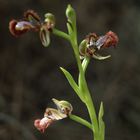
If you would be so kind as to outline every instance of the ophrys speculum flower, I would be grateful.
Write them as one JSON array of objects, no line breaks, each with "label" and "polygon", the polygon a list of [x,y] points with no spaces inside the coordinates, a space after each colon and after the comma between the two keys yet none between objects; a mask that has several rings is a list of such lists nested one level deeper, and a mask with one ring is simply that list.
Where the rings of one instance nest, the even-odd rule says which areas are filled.
[{"label": "ophrys speculum flower", "polygon": [[106,59],[110,57],[110,55],[105,56],[101,56],[98,52],[102,49],[106,48],[115,47],[117,45],[118,41],[118,37],[114,32],[110,31],[108,32],[104,35],[102,36],[98,36],[94,33],[89,33],[91,34],[87,35],[86,39],[82,41],[79,47],[79,50],[81,57],[82,60],[85,56],[96,58],[94,59],[102,60]]},{"label": "ophrys speculum flower", "polygon": [[39,32],[40,39],[42,43],[43,46],[47,47],[50,43],[50,33],[54,27],[55,25],[55,19],[54,15],[50,13],[46,14],[45,13],[45,17],[44,21],[42,21],[37,13],[32,10],[29,10],[25,12],[22,19],[18,20],[13,19],[13,20],[10,21],[9,26],[9,27],[11,34],[15,36],[16,37],[18,37],[23,34],[29,31],[32,31]]},{"label": "ophrys speculum flower", "polygon": [[68,117],[71,113],[73,109],[72,105],[67,101],[62,100],[60,101],[56,99],[52,98],[54,99],[52,99],[55,104],[57,107],[57,109],[51,108],[46,108],[44,115],[45,116],[41,119],[39,119],[35,120],[34,125],[39,131],[44,132],[45,130],[45,128],[46,130],[48,126],[55,121],[63,119]]}]

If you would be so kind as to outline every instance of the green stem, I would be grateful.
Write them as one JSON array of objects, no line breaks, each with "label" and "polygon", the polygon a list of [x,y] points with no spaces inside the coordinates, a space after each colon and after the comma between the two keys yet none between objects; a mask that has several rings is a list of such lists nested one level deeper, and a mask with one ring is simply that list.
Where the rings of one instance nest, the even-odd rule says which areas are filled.
[{"label": "green stem", "polygon": [[92,130],[92,126],[89,122],[78,116],[72,114],[68,116],[71,117],[69,118],[87,127]]},{"label": "green stem", "polygon": [[71,43],[75,56],[77,63],[79,71],[79,74],[78,83],[81,94],[85,99],[85,104],[88,110],[91,121],[92,124],[91,124],[85,120],[79,117],[74,115],[70,115],[70,117],[71,119],[80,123],[86,126],[92,130],[94,134],[94,140],[100,140],[99,137],[99,130],[98,121],[96,113],[92,99],[88,88],[87,82],[85,78],[85,73],[90,60],[88,57],[83,60],[82,65],[81,62],[79,52],[79,50],[77,40],[77,34],[76,23],[73,29],[75,29],[69,34],[65,33],[59,30],[54,28],[52,32],[54,34],[67,40]]},{"label": "green stem", "polygon": [[54,27],[52,31],[53,33],[54,34],[67,40],[70,41],[70,38],[68,34],[55,28]]},{"label": "green stem", "polygon": [[75,44],[71,38],[71,43],[75,56],[77,63],[79,71],[80,74],[81,72],[83,76],[83,71],[80,58],[79,53],[78,45],[76,41]]},{"label": "green stem", "polygon": [[94,135],[94,140],[99,140],[99,136],[98,132],[99,130],[98,125],[98,121],[95,109],[93,103],[89,90],[87,84],[85,77],[85,72],[87,68],[89,62],[89,58],[85,58],[84,62],[83,60],[83,66],[81,63],[80,57],[78,44],[77,41],[77,33],[76,24],[73,24],[74,29],[72,33],[71,31],[70,38],[70,40],[72,47],[74,51],[75,57],[78,65],[79,73],[79,86],[82,96],[86,97],[85,98],[85,103],[87,107],[89,114],[92,124],[92,128]]},{"label": "green stem", "polygon": [[[86,80],[84,80],[81,78],[81,75],[79,75],[79,86],[80,86],[82,91],[85,92],[86,100],[87,100],[85,104],[86,104],[90,117],[92,123],[94,135],[94,140],[98,140],[99,138],[99,133],[98,135],[99,130],[98,121],[95,109],[92,98],[89,91]],[[82,67],[84,72],[84,77],[83,75],[84,79],[85,79],[85,73],[90,60],[90,58],[86,57],[85,58],[82,63]],[[82,84],[83,80],[85,82]],[[85,86],[82,86],[83,85]]]}]

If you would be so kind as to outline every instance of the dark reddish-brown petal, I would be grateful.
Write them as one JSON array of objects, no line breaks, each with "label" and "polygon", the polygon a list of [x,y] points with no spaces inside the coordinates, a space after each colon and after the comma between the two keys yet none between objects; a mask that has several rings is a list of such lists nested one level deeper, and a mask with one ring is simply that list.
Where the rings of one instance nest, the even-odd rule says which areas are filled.
[{"label": "dark reddish-brown petal", "polygon": [[119,40],[118,37],[114,32],[110,31],[108,32],[107,32],[105,36],[106,36],[106,39],[102,47],[107,48],[112,46],[116,46]]},{"label": "dark reddish-brown petal", "polygon": [[98,39],[98,35],[97,37],[96,33],[90,33],[90,34],[86,36],[86,38],[88,42],[89,44],[90,42],[91,41],[96,41]]},{"label": "dark reddish-brown petal", "polygon": [[30,16],[37,21],[40,22],[40,18],[38,14],[32,10],[27,10],[24,14],[24,18],[28,20],[30,19]]},{"label": "dark reddish-brown petal", "polygon": [[16,26],[18,22],[17,20],[11,20],[9,24],[9,29],[12,35],[16,37],[17,37],[28,31],[28,29],[27,28],[23,30],[18,30],[17,31]]}]

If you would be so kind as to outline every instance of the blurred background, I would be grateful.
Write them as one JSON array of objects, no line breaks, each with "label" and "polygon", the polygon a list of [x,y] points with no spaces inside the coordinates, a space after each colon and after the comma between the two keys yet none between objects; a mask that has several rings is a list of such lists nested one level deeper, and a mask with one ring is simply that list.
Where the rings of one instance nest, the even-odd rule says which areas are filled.
[{"label": "blurred background", "polygon": [[119,37],[119,45],[114,49],[105,50],[105,54],[112,54],[111,58],[104,61],[91,60],[91,62],[88,68],[87,77],[89,87],[92,94],[96,109],[98,112],[100,101],[104,102],[105,113],[104,118],[106,125],[106,140],[139,140],[140,136],[140,67],[139,63],[140,49],[140,0],[80,0],[35,0],[24,0],[20,1],[14,0],[0,0],[0,85],[0,140],[59,140],[92,140],[92,133],[87,128],[68,119],[56,122],[50,126],[44,134],[42,134],[34,128],[33,124],[35,119],[43,117],[43,114],[46,107],[55,107],[51,100],[52,98],[68,100],[73,105],[74,109],[73,113],[78,115],[88,120],[89,118],[86,108],[73,91],[66,79],[59,69],[60,65],[70,71],[72,75],[76,78],[78,73],[77,68],[71,47],[65,40],[51,35],[51,44],[49,48],[43,48],[40,41],[38,33],[33,33],[31,32],[15,39],[10,33],[8,27],[9,21],[12,19],[18,19],[22,18],[23,12],[29,9],[35,10],[43,19],[45,13],[52,12],[56,17],[56,27],[65,31],[66,31],[66,24],[65,9],[70,2],[77,12],[78,37],[79,43],[89,32],[95,32],[99,35],[104,35],[107,31],[111,30],[117,33]]}]

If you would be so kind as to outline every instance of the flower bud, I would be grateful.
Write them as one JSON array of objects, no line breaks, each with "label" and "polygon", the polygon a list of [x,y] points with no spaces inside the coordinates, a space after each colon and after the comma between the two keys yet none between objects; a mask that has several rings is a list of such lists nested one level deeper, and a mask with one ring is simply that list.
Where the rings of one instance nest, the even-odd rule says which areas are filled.
[{"label": "flower bud", "polygon": [[68,19],[68,20],[71,24],[76,21],[76,17],[75,10],[70,6],[72,5],[68,5],[66,11],[66,16]]}]

